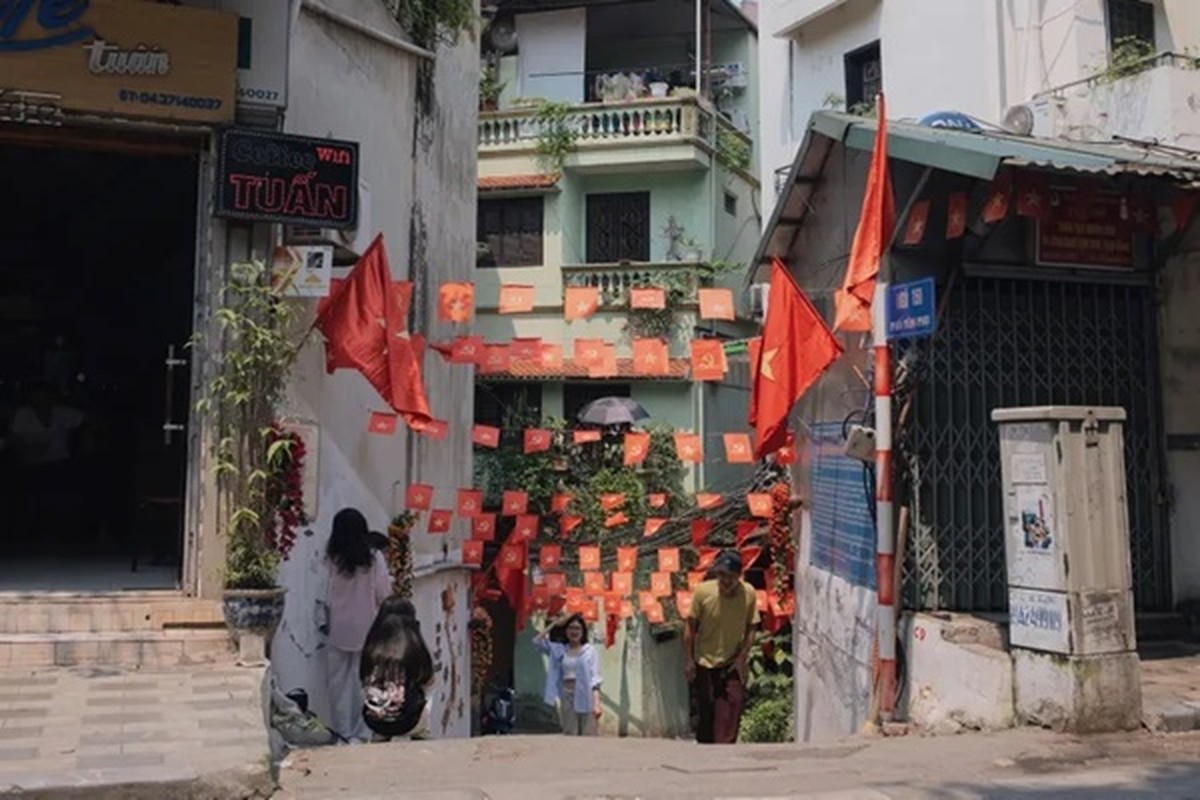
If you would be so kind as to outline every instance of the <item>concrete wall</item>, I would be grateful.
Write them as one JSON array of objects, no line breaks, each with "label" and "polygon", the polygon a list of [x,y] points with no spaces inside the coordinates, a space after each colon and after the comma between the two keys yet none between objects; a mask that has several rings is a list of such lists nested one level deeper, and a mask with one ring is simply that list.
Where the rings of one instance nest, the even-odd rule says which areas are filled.
[{"label": "concrete wall", "polygon": [[[359,141],[362,177],[370,186],[370,226],[385,236],[393,277],[416,282],[415,329],[443,338],[445,333],[428,324],[437,282],[467,278],[473,246],[475,170],[473,160],[478,60],[470,44],[439,53],[434,81],[436,105],[430,118],[418,122],[415,113],[416,57],[307,11],[300,12],[293,32],[287,131]],[[358,372],[346,371],[325,375],[323,346],[315,338],[297,363],[288,413],[319,425],[317,514],[280,572],[288,593],[285,619],[273,645],[273,662],[282,688],[307,688],[318,715],[328,708],[321,638],[315,627],[315,606],[325,595],[328,570],[323,557],[332,516],[343,507],[356,506],[380,532],[402,504],[407,483],[424,481],[435,485],[438,503],[450,504],[456,487],[470,485],[470,405],[453,400],[468,395],[473,377],[466,367],[452,373],[436,356],[425,359],[426,387],[434,414],[449,421],[450,435],[445,442],[420,439],[403,431],[390,438],[366,434],[368,412],[385,408],[382,401]],[[449,536],[433,538],[420,531],[413,533],[419,568],[415,602],[440,671],[433,695],[433,734],[440,737],[469,734],[469,652],[466,635],[468,574],[458,567],[458,545],[467,532],[458,520]],[[375,0],[340,0],[333,7],[375,29],[406,39],[404,33]]]}]

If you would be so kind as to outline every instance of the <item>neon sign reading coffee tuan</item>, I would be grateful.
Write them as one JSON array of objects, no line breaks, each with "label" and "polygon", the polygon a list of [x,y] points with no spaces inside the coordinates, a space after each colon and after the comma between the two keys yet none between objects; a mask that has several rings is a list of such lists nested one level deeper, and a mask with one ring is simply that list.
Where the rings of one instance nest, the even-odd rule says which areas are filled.
[{"label": "neon sign reading coffee tuan", "polygon": [[[89,0],[0,0],[0,52],[33,51],[47,49],[84,40],[95,36],[95,31],[91,27],[77,24],[88,10]],[[30,17],[35,20],[38,31],[26,34],[26,38],[15,38]]]}]

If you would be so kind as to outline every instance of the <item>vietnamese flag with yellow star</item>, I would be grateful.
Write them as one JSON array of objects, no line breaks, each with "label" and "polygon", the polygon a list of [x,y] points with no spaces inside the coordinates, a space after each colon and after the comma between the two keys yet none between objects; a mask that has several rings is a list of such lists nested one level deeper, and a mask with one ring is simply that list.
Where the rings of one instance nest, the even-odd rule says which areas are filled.
[{"label": "vietnamese flag with yellow star", "polygon": [[754,371],[748,422],[756,430],[755,457],[760,459],[780,449],[787,441],[788,419],[793,405],[803,394],[840,355],[842,348],[821,316],[801,290],[786,267],[777,258],[773,263],[768,308]]}]

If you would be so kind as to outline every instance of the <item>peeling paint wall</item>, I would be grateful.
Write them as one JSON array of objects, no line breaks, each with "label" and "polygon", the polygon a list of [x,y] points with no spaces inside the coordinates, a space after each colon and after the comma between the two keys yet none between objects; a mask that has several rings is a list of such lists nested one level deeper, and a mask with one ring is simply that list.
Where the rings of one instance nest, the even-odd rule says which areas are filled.
[{"label": "peeling paint wall", "polygon": [[[369,191],[364,218],[368,236],[383,232],[393,277],[416,282],[413,330],[438,340],[448,333],[429,323],[437,283],[465,278],[473,261],[475,169],[474,145],[478,77],[477,53],[467,36],[457,48],[437,53],[432,114],[420,119],[416,112],[419,57],[303,8],[293,28],[287,132],[359,141],[362,178]],[[306,688],[314,711],[324,717],[328,710],[323,637],[319,631],[317,610],[327,591],[328,568],[323,556],[333,515],[348,505],[362,510],[374,530],[385,531],[390,516],[403,508],[405,486],[414,481],[434,484],[436,507],[451,508],[455,489],[470,484],[470,391],[472,374],[460,366],[453,372],[433,354],[425,359],[425,384],[434,415],[449,422],[450,435],[442,442],[400,431],[392,437],[367,434],[369,411],[385,409],[383,402],[357,371],[324,372],[324,350],[315,336],[297,363],[288,411],[290,418],[309,421],[318,428],[318,446],[311,451],[318,471],[317,512],[280,574],[288,593],[284,621],[273,642],[272,661],[281,689]],[[412,533],[418,569],[414,599],[424,635],[438,665],[437,680],[432,692],[432,734],[437,737],[469,736],[468,572],[459,565],[460,544],[467,532],[459,519],[449,535],[432,537],[419,528]],[[324,0],[328,7],[396,40],[409,38],[378,0]]]}]

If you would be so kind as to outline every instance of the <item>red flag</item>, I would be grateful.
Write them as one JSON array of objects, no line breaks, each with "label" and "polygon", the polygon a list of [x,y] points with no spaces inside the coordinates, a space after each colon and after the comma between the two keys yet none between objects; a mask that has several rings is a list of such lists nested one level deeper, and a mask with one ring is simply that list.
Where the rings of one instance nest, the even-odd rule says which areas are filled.
[{"label": "red flag", "polygon": [[673,435],[676,446],[677,456],[682,462],[702,463],[703,456],[700,438],[698,434],[683,433],[677,432]]},{"label": "red flag", "polygon": [[723,501],[722,495],[718,493],[712,493],[702,492],[695,495],[698,508],[703,510],[715,508],[721,505]]},{"label": "red flag", "polygon": [[600,289],[595,287],[566,287],[564,293],[564,314],[565,320],[570,321],[591,317],[598,309],[600,301]]},{"label": "red flag", "polygon": [[715,547],[699,547],[698,552],[699,558],[695,569],[700,572],[707,572],[712,566],[720,552],[720,549]]},{"label": "red flag", "polygon": [[690,346],[691,350],[692,379],[699,381],[718,381],[724,378],[728,369],[723,343],[716,339],[693,339]]},{"label": "red flag", "polygon": [[694,548],[701,548],[706,544],[708,536],[714,524],[710,520],[702,519],[697,519],[692,521],[691,526],[691,539]]},{"label": "red flag", "polygon": [[518,490],[507,490],[502,493],[502,514],[506,516],[516,516],[525,514],[527,509],[528,501],[528,496],[527,492]]},{"label": "red flag", "polygon": [[382,235],[376,237],[347,278],[323,306],[314,324],[326,338],[327,362],[334,366],[356,368],[395,411],[401,414],[409,425],[428,421],[431,415],[424,387],[421,365],[412,343],[398,293],[394,291]]},{"label": "red flag", "polygon": [[625,493],[604,493],[600,495],[600,504],[602,509],[606,511],[610,511],[624,506],[627,500]]},{"label": "red flag", "polygon": [[564,536],[568,535],[581,525],[584,517],[578,516],[565,515],[560,518],[560,531]]},{"label": "red flag", "polygon": [[703,582],[706,576],[704,571],[689,571],[687,574],[687,580],[689,589],[695,589],[697,585]]},{"label": "red flag", "polygon": [[611,580],[612,586],[612,591],[623,597],[627,597],[633,593],[633,584],[634,586],[633,573],[630,571],[620,571],[612,574]]},{"label": "red flag", "polygon": [[669,547],[667,548],[660,548],[658,552],[658,564],[660,572],[672,573],[680,570],[680,550],[676,547]]},{"label": "red flag", "polygon": [[1021,172],[1017,188],[1017,202],[1016,206],[1018,215],[1028,217],[1040,219],[1048,215],[1050,203],[1049,194],[1044,182],[1040,178]]},{"label": "red flag", "polygon": [[566,577],[563,573],[555,573],[548,573],[544,575],[544,582],[547,592],[550,596],[559,597],[566,593]]},{"label": "red flag", "polygon": [[630,309],[663,310],[666,306],[666,295],[665,290],[658,288],[631,288],[630,293]]},{"label": "red flag", "polygon": [[459,489],[457,493],[457,512],[460,517],[473,518],[482,511],[483,495],[482,491],[471,489]]},{"label": "red flag", "polygon": [[472,437],[474,444],[485,447],[494,448],[499,446],[500,431],[498,427],[485,425],[474,425]]},{"label": "red flag", "polygon": [[650,493],[647,497],[649,508],[662,508],[666,506],[668,499],[666,493]]},{"label": "red flag", "polygon": [[474,302],[474,284],[467,282],[448,282],[442,284],[439,289],[438,316],[439,321],[444,322],[464,323],[470,320],[473,312]]},{"label": "red flag", "polygon": [[624,435],[624,466],[635,466],[644,462],[648,454],[650,443],[650,433],[630,432]]},{"label": "red flag", "polygon": [[1007,216],[1009,204],[1009,197],[1011,190],[1011,174],[1006,171],[1003,176],[994,182],[982,213],[982,219],[984,223],[991,224],[1002,220]]},{"label": "red flag", "polygon": [[448,421],[432,419],[427,422],[414,425],[413,428],[416,433],[427,436],[438,441],[442,441],[446,439],[449,431]]},{"label": "red flag", "polygon": [[511,365],[511,355],[510,346],[506,344],[485,344],[482,361],[478,364],[480,373],[491,374],[508,372]]},{"label": "red flag", "polygon": [[472,538],[482,541],[495,541],[495,522],[496,518],[495,514],[481,514],[476,516],[472,520]]},{"label": "red flag", "polygon": [[931,204],[930,200],[920,200],[913,204],[909,211],[902,243],[909,246],[917,245],[923,240],[927,225]]},{"label": "red flag", "polygon": [[731,321],[735,319],[734,306],[732,291],[727,288],[702,288],[697,291],[701,319],[718,320],[727,320]]},{"label": "red flag", "polygon": [[517,517],[510,541],[527,542],[532,541],[536,538],[540,525],[540,517],[537,515],[522,514]]},{"label": "red flag", "polygon": [[760,518],[769,518],[773,516],[774,510],[774,501],[772,495],[768,493],[749,493],[747,496],[748,507],[752,516]]},{"label": "red flag", "polygon": [[573,443],[577,445],[602,441],[602,436],[601,431],[592,429],[582,429],[573,431]]},{"label": "red flag", "polygon": [[628,573],[636,572],[638,552],[637,547],[622,546],[617,548],[617,568],[619,572]]},{"label": "red flag", "polygon": [[378,412],[371,412],[369,420],[368,431],[375,434],[390,435],[396,433],[397,423],[397,417],[394,413]]},{"label": "red flag", "polygon": [[789,431],[785,437],[785,444],[775,453],[775,460],[777,464],[785,466],[795,464],[796,460],[795,442],[793,433]]},{"label": "red flag", "polygon": [[751,569],[762,553],[764,547],[756,545],[747,545],[739,548],[739,554],[742,560],[743,566],[742,570],[744,574]]},{"label": "red flag", "polygon": [[624,512],[619,512],[607,517],[604,522],[604,526],[607,528],[612,528],[627,524],[629,521],[628,515]]},{"label": "red flag", "polygon": [[546,429],[540,429],[533,428],[524,430],[524,454],[530,454],[548,451],[551,446],[552,432]]},{"label": "red flag", "polygon": [[752,536],[757,532],[760,526],[759,522],[755,520],[745,520],[737,522],[735,529],[735,538],[736,546],[740,547]]},{"label": "red flag", "polygon": [[670,364],[668,344],[660,339],[646,338],[637,338],[632,341],[633,367],[635,374],[642,375],[666,375],[670,373]]},{"label": "red flag", "polygon": [[557,344],[547,344],[543,343],[539,362],[544,370],[561,370],[564,365],[564,355],[562,346]]},{"label": "red flag", "polygon": [[529,614],[529,610],[526,601],[526,581],[525,566],[527,545],[506,544],[502,546],[495,570],[496,577],[501,589],[516,614],[518,630],[522,629]]},{"label": "red flag", "polygon": [[406,508],[410,510],[429,510],[433,494],[433,486],[424,484],[413,484],[407,487],[406,496]]},{"label": "red flag", "polygon": [[584,545],[579,547],[577,551],[578,557],[578,562],[580,571],[596,571],[600,569],[600,547],[592,545]]},{"label": "red flag", "polygon": [[638,603],[640,610],[644,613],[652,606],[657,605],[658,601],[652,591],[638,591]]},{"label": "red flag", "polygon": [[726,433],[723,437],[726,453],[726,458],[729,463],[754,463],[751,440],[748,434],[740,433]]},{"label": "red flag", "polygon": [[533,311],[534,301],[534,287],[529,285],[504,284],[500,288],[498,307],[498,313],[505,314],[527,313]]},{"label": "red flag", "polygon": [[651,537],[657,533],[667,522],[668,520],[664,518],[646,518],[644,526],[644,537]]},{"label": "red flag", "polygon": [[448,532],[450,528],[453,516],[452,511],[444,509],[440,509],[431,511],[428,527],[428,533],[433,534],[443,534]]},{"label": "red flag", "polygon": [[619,616],[621,620],[627,620],[632,618],[635,613],[635,609],[633,603],[627,600],[622,600],[620,608],[620,614]]},{"label": "red flag", "polygon": [[[895,225],[894,199],[888,170],[886,106],[884,96],[880,93],[877,109],[878,120],[872,156],[858,224],[853,241],[846,275],[842,287],[835,296],[837,309],[834,330],[861,331],[870,330],[870,310],[881,260],[889,246]],[[776,303],[776,297],[771,295],[768,313]]]},{"label": "red flag", "polygon": [[689,590],[678,590],[675,594],[675,598],[676,608],[680,616],[685,619],[690,616],[693,602],[693,592]]},{"label": "red flag", "polygon": [[603,573],[598,571],[588,571],[584,573],[584,590],[587,595],[594,597],[603,595],[607,590],[607,582]]},{"label": "red flag", "polygon": [[482,541],[468,539],[462,543],[462,561],[464,565],[477,566],[482,565],[484,550],[484,545]]},{"label": "red flag", "polygon": [[573,499],[573,495],[569,493],[557,493],[552,496],[551,503],[551,513],[565,513],[570,503]]},{"label": "red flag", "polygon": [[651,593],[656,597],[663,597],[670,596],[672,592],[671,577],[671,573],[658,571],[651,573]]},{"label": "red flag", "polygon": [[484,344],[482,336],[459,336],[452,341],[450,359],[451,363],[462,364],[477,364],[482,360],[484,353]]},{"label": "red flag", "polygon": [[653,624],[661,624],[665,622],[665,613],[661,603],[656,601],[649,607],[645,610],[645,614],[647,622]]},{"label": "red flag", "polygon": [[541,337],[512,338],[510,345],[510,360],[535,361],[540,362],[542,355],[542,347],[543,343]]},{"label": "red flag", "polygon": [[541,547],[539,557],[539,565],[542,570],[557,570],[561,562],[561,547],[558,545],[545,545]]},{"label": "red flag", "polygon": [[604,339],[574,339],[574,359],[584,366],[590,367],[600,365],[604,358]]},{"label": "red flag", "polygon": [[750,418],[755,420],[756,436],[755,456],[760,459],[779,449],[786,441],[788,417],[793,406],[802,395],[841,354],[842,348],[819,314],[806,297],[782,263],[775,260],[769,297],[770,301],[763,329],[763,340],[757,376],[753,386]]},{"label": "red flag", "polygon": [[618,376],[618,369],[615,344],[605,343],[602,348],[600,362],[590,365],[588,369],[588,376],[591,378],[609,378]]},{"label": "red flag", "polygon": [[966,230],[968,207],[968,197],[966,192],[959,191],[950,194],[948,199],[946,239],[956,239],[962,237]]}]

